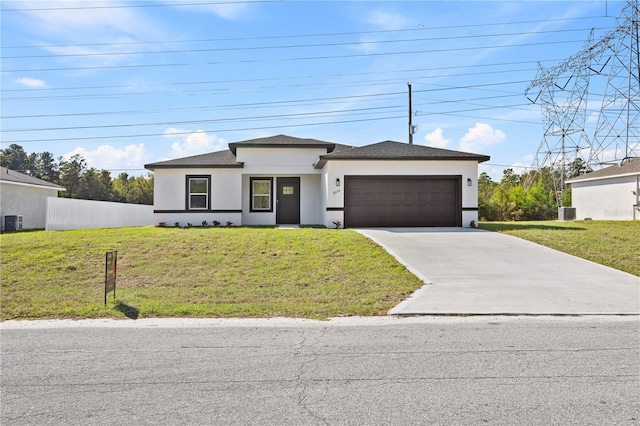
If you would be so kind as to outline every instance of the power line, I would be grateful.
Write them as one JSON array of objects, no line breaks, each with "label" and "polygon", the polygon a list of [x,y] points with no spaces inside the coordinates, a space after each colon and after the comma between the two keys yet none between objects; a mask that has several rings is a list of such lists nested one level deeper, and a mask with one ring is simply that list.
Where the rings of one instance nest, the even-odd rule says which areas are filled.
[{"label": "power line", "polygon": [[70,71],[83,70],[115,69],[132,68],[163,67],[179,67],[199,65],[245,64],[315,60],[327,60],[369,57],[408,55],[414,55],[418,54],[476,50],[485,49],[500,49],[518,47],[555,45],[564,44],[583,43],[583,40],[538,42],[530,43],[506,44],[501,45],[462,47],[394,52],[364,53],[360,54],[357,53],[345,55],[332,55],[297,57],[283,58],[257,58],[228,61],[212,61],[196,63],[182,63],[148,64],[77,67],[53,68],[6,69],[0,71],[5,73],[16,72]]},{"label": "power line", "polygon": [[213,2],[179,3],[167,3],[145,4],[114,5],[104,6],[86,6],[64,7],[31,8],[0,9],[1,12],[32,11],[57,11],[80,10],[107,9],[141,8],[168,7],[202,6],[211,5],[226,5],[241,4],[264,3],[276,3],[284,1],[282,0],[235,0],[231,2],[217,1]]},{"label": "power line", "polygon": [[[74,53],[38,55],[2,56],[1,59],[23,59],[46,58],[77,57],[116,56],[129,55],[169,54],[182,53],[194,53],[231,51],[235,52],[242,51],[267,50],[274,49],[293,49],[306,48],[329,47],[348,46],[368,44],[376,44],[407,43],[441,41],[445,40],[449,41],[453,40],[485,38],[490,37],[503,37],[529,35],[555,34],[560,33],[589,31],[591,28],[582,28],[578,29],[552,30],[547,31],[525,32],[471,35],[406,39],[345,42],[321,43],[309,44],[287,45],[277,46],[271,45],[240,47],[225,47],[175,50],[145,51],[123,52],[108,52]],[[609,30],[614,27],[606,27],[596,29],[600,30]]]},{"label": "power line", "polygon": [[[376,71],[343,73],[319,75],[293,76],[281,77],[236,79],[213,80],[181,82],[173,82],[150,84],[118,85],[87,86],[43,88],[0,89],[0,92],[41,92],[45,91],[97,89],[117,89],[122,88],[129,89],[134,87],[138,88],[153,87],[189,85],[195,85],[200,86],[208,84],[232,84],[253,82],[274,81],[284,81],[323,78],[335,78],[406,73],[449,70],[456,69],[456,70],[470,68],[474,69],[529,64],[534,65],[535,61],[517,61],[497,63],[422,68],[402,69],[391,71],[384,71],[380,72]],[[537,67],[522,69],[509,69],[494,71],[484,71],[472,73],[464,73],[441,75],[434,76],[430,74],[429,78],[454,77],[476,75],[481,75],[530,71],[535,71]],[[544,63],[550,62],[555,63],[563,59],[550,59],[537,62]],[[4,97],[3,100],[17,99]]]}]

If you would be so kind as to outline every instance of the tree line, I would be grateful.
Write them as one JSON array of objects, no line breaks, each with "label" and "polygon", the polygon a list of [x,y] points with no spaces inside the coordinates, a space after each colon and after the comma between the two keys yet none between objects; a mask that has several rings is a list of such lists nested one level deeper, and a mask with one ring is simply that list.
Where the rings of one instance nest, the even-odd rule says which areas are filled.
[{"label": "tree line", "polygon": [[504,170],[500,182],[494,182],[486,172],[480,174],[478,184],[478,197],[479,219],[483,221],[544,220],[558,219],[558,207],[571,206],[571,188],[567,189],[563,194],[557,194],[555,182],[560,182],[590,171],[579,157],[570,164],[565,172],[553,171],[548,167],[519,174],[511,168]]},{"label": "tree line", "polygon": [[153,175],[150,173],[145,176],[130,176],[126,173],[121,173],[113,179],[109,170],[99,170],[93,167],[89,168],[84,158],[77,154],[66,160],[60,157],[56,160],[52,153],[46,152],[28,154],[20,145],[12,144],[6,149],[0,150],[0,165],[10,169],[65,187],[65,191],[60,191],[60,196],[69,198],[153,205]]}]

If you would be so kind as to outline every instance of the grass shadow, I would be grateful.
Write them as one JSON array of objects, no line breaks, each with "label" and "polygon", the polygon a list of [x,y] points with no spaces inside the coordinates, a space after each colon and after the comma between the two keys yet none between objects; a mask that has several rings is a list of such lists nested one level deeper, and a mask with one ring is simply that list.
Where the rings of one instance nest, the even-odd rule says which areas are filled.
[{"label": "grass shadow", "polygon": [[139,317],[139,310],[136,308],[122,302],[118,302],[115,306],[115,309],[123,313],[127,318],[135,320]]},{"label": "grass shadow", "polygon": [[585,231],[587,228],[576,226],[568,226],[556,225],[551,223],[547,224],[541,223],[526,223],[508,222],[504,223],[494,222],[490,223],[482,222],[478,225],[480,229],[499,232],[499,231],[522,230],[570,230]]}]

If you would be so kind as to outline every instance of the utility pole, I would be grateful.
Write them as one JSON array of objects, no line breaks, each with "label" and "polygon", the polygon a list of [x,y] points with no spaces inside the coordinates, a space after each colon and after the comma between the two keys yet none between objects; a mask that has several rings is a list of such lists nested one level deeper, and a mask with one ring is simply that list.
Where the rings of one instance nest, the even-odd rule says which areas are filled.
[{"label": "utility pole", "polygon": [[409,112],[408,131],[409,139],[409,144],[413,144],[413,135],[412,114],[412,99],[411,84],[407,82],[408,88]]}]

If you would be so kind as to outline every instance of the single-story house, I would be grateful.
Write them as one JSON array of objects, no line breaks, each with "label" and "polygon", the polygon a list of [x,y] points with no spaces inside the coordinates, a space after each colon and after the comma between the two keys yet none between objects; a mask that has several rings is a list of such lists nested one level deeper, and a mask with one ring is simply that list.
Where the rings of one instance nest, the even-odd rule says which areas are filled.
[{"label": "single-story house", "polygon": [[3,231],[8,221],[10,229],[17,229],[16,219],[21,217],[22,229],[44,229],[46,224],[47,206],[47,197],[58,197],[58,191],[65,191],[64,187],[0,166],[0,220]]},{"label": "single-story house", "polygon": [[391,141],[386,141],[358,147],[312,139],[304,139],[283,135],[230,143],[227,150],[148,164],[144,167],[154,172],[154,214],[156,223],[163,222],[172,227],[178,221],[180,226],[199,225],[204,221],[238,225],[319,224],[328,227],[356,227],[445,226],[468,227],[472,221],[478,221],[478,202],[477,191],[478,163],[489,160],[488,156]]},{"label": "single-story house", "polygon": [[576,219],[590,218],[596,220],[635,220],[640,219],[640,158],[626,160],[615,165],[569,179],[565,182],[571,185],[572,193],[572,205],[576,210]]}]

